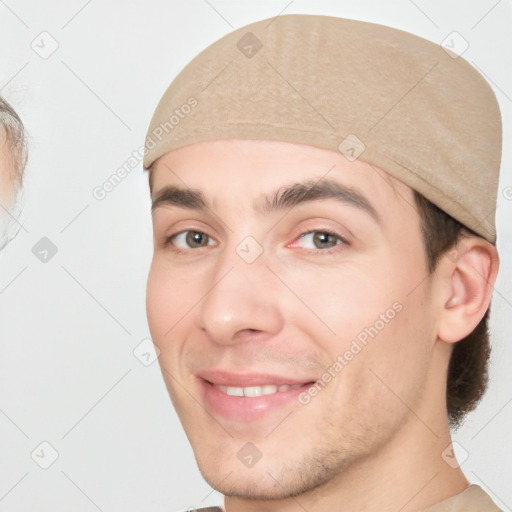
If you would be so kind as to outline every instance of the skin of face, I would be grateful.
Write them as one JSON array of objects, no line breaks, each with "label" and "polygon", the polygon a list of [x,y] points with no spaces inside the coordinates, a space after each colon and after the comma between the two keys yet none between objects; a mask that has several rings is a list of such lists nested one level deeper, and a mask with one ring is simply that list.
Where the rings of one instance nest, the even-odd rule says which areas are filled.
[{"label": "skin of face", "polygon": [[0,214],[0,248],[4,246],[6,233],[12,216],[9,213],[16,195],[15,186],[13,182],[12,169],[13,164],[8,145],[5,140],[3,131],[0,127]]},{"label": "skin of face", "polygon": [[11,168],[12,164],[12,160],[10,157],[10,151],[5,140],[3,131],[0,127],[0,201],[2,205],[8,205],[12,199],[14,188],[12,177],[12,172]]},{"label": "skin of face", "polygon": [[[272,141],[227,140],[199,142],[167,153],[157,161],[151,172],[153,202],[169,187],[200,191],[208,206],[201,209],[163,200],[153,209],[154,255],[147,286],[147,312],[152,337],[160,352],[159,360],[164,379],[205,480],[226,496],[226,511],[259,510],[333,510],[342,499],[348,510],[418,510],[463,490],[467,483],[460,470],[447,466],[440,453],[451,442],[446,415],[446,374],[453,343],[472,331],[491,296],[469,265],[493,282],[498,258],[481,239],[468,242],[465,263],[444,258],[433,276],[428,275],[423,241],[412,189],[380,169],[362,161],[348,161],[342,154],[305,145]],[[304,384],[300,394],[259,414],[250,409],[247,419],[232,406],[235,399],[249,403],[250,397],[229,397],[228,413],[207,401],[205,391],[213,386],[204,379],[218,373],[229,378],[263,375]],[[325,197],[299,203],[290,208],[263,211],[264,198],[295,184],[318,185],[330,181],[362,194],[379,218],[353,203]],[[308,391],[316,383],[319,390],[311,396]],[[362,344],[363,333],[372,332]]]}]

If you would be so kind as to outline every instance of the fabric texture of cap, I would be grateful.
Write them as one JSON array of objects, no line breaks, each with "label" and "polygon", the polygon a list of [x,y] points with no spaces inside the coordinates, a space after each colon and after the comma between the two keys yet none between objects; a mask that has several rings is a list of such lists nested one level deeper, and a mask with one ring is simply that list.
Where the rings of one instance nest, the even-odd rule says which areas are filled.
[{"label": "fabric texture of cap", "polygon": [[492,89],[478,71],[459,55],[445,48],[458,46],[451,39],[443,46],[397,29],[366,22],[326,16],[291,14],[258,21],[231,32],[202,51],[178,74],[162,97],[152,118],[146,139],[144,165],[147,170],[162,155],[179,147],[206,140],[233,139],[275,140],[309,145],[343,153],[348,160],[359,159],[382,169],[411,187],[447,213],[492,243],[496,241],[495,214],[501,153],[501,119],[499,107]]}]

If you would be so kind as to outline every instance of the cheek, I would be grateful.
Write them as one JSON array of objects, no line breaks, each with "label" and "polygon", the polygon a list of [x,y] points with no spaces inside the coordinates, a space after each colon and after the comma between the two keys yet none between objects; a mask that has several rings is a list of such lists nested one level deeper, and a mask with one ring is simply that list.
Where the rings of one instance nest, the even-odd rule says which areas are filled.
[{"label": "cheek", "polygon": [[10,176],[10,169],[4,168],[3,170],[0,163],[0,203],[7,206],[11,205],[15,197],[15,187]]},{"label": "cheek", "polygon": [[165,277],[158,269],[153,260],[149,273],[146,292],[146,309],[149,326],[153,340],[157,345],[164,331],[163,323],[166,316],[165,311],[167,310],[168,298],[168,287],[166,286]]},{"label": "cheek", "polygon": [[[363,401],[368,404],[379,404],[389,412],[393,410],[398,415],[404,412],[403,402],[412,407],[417,404],[426,382],[434,345],[431,333],[433,320],[426,311],[425,302],[422,297],[423,290],[417,290],[416,295],[407,296],[397,290],[395,308],[387,309],[394,314],[380,317],[381,310],[377,310],[366,326],[350,339],[362,348],[345,369],[345,378],[367,398]],[[357,343],[363,334],[364,343]]]},{"label": "cheek", "polygon": [[392,305],[400,299],[398,292],[387,282],[383,280],[383,276],[374,272],[370,268],[353,265],[335,268],[318,268],[308,271],[290,272],[283,278],[301,300],[302,304],[292,298],[294,306],[289,313],[309,332],[313,339],[323,339],[322,343],[329,347],[336,353],[345,349],[345,345],[359,335],[364,340],[365,330],[378,323],[377,327],[381,327],[380,315],[388,313],[388,317],[396,315]]},{"label": "cheek", "polygon": [[172,339],[181,323],[180,319],[186,319],[187,310],[190,309],[190,282],[179,276],[158,259],[154,257],[148,277],[146,296],[146,307],[149,326],[153,341],[161,351],[165,349],[168,340]]},{"label": "cheek", "polygon": [[412,289],[424,277],[418,268],[413,268],[396,255],[383,254],[367,262],[360,262],[333,269],[324,268],[311,272],[289,272],[284,279],[303,301],[309,311],[295,301],[295,307],[289,311],[294,323],[300,326],[319,347],[326,364],[333,364],[339,356],[347,353],[346,361],[349,372],[368,372],[368,367],[379,369],[384,377],[392,379],[401,374],[413,378],[415,369],[422,373],[430,348],[429,320],[426,307],[424,286],[420,286],[411,294]]}]

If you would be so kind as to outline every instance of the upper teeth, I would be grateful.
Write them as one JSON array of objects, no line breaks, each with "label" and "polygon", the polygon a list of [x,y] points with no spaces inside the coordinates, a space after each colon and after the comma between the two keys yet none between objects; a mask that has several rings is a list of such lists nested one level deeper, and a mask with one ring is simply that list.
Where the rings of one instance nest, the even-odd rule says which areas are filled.
[{"label": "upper teeth", "polygon": [[216,387],[225,393],[230,396],[249,397],[256,397],[266,395],[273,394],[279,391],[280,392],[286,391],[290,389],[294,389],[301,386],[301,384],[297,384],[295,385],[273,385],[255,386],[243,387],[217,386]]}]

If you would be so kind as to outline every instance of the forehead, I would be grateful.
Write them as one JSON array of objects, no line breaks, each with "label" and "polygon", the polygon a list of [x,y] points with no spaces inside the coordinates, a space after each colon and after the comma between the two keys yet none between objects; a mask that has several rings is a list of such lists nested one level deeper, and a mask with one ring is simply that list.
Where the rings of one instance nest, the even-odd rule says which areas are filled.
[{"label": "forehead", "polygon": [[210,199],[213,205],[219,205],[229,200],[249,203],[250,199],[275,191],[292,183],[332,180],[359,191],[376,209],[385,211],[389,205],[403,203],[408,206],[413,205],[413,192],[411,188],[390,175],[381,169],[362,161],[350,161],[340,153],[307,145],[275,141],[230,139],[228,140],[204,141],[179,148],[164,155],[155,163],[150,173],[153,199],[164,187],[171,185],[199,190]]}]

